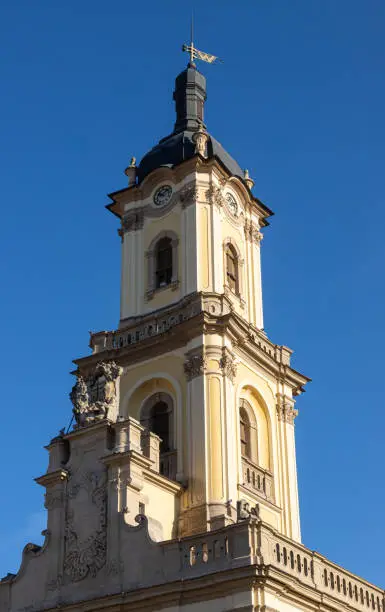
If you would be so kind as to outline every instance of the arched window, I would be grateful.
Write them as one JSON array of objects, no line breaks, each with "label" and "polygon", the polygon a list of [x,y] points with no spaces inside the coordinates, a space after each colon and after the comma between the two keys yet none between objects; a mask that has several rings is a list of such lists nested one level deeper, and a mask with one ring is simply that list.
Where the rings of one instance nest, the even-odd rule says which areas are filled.
[{"label": "arched window", "polygon": [[254,411],[252,407],[248,401],[241,398],[239,408],[240,438],[241,456],[251,462],[258,465],[259,463],[258,440],[258,434],[257,423]]},{"label": "arched window", "polygon": [[160,453],[170,452],[172,446],[170,436],[170,412],[169,407],[165,401],[158,401],[152,408],[150,415],[149,429],[161,438],[160,449]]},{"label": "arched window", "polygon": [[172,282],[173,272],[173,254],[171,238],[165,237],[159,240],[156,246],[156,259],[155,282],[155,287],[158,289],[167,286]]},{"label": "arched window", "polygon": [[147,299],[151,299],[156,291],[166,287],[170,287],[175,290],[178,285],[178,236],[172,231],[167,230],[160,233],[152,240],[146,253],[146,257],[148,262],[147,283],[147,290],[146,295]]},{"label": "arched window", "polygon": [[142,408],[140,422],[147,429],[159,436],[161,440],[160,445],[160,454],[159,459],[160,473],[171,479],[175,479],[177,471],[177,454],[174,439],[174,407],[172,397],[166,393],[161,392],[153,395],[146,400]]},{"label": "arched window", "polygon": [[240,408],[240,433],[241,453],[242,457],[247,457],[245,458],[251,459],[251,440],[250,431],[251,429],[249,417],[244,407],[242,405]]},{"label": "arched window", "polygon": [[236,252],[234,248],[231,244],[227,244],[225,252],[226,258],[226,282],[229,288],[234,292],[238,294],[239,292],[239,272],[238,257]]}]

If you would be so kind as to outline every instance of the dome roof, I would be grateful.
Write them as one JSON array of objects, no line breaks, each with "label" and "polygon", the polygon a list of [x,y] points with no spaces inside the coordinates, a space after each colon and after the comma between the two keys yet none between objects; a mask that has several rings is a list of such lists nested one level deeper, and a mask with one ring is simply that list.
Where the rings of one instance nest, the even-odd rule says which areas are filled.
[{"label": "dome roof", "polygon": [[[178,75],[175,82],[174,98],[176,111],[176,121],[172,134],[164,138],[143,157],[137,169],[137,176],[139,184],[151,171],[163,166],[170,167],[175,166],[195,155],[195,145],[193,141],[193,134],[204,128],[203,117],[204,103],[206,99],[206,80],[203,74],[196,70],[196,66],[191,64]],[[207,146],[207,155],[209,159],[215,157],[226,167],[230,174],[243,178],[244,174],[237,162],[231,157],[218,141],[209,135]]]},{"label": "dome roof", "polygon": [[[155,169],[161,167],[173,167],[188,159],[192,158],[195,154],[195,145],[192,138],[195,132],[188,130],[177,133],[174,133],[162,140],[143,157],[137,169],[138,182],[140,182],[151,172]],[[229,154],[218,141],[210,135],[207,145],[207,156],[209,159],[215,157],[226,167],[230,174],[243,178],[244,173],[238,164]]]}]

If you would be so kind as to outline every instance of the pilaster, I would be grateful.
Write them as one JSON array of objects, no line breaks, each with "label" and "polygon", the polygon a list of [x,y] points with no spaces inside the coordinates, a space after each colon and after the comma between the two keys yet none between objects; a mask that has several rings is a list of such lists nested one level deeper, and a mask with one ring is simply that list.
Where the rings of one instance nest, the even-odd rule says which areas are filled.
[{"label": "pilaster", "polygon": [[284,532],[295,541],[301,541],[297,476],[295,448],[294,420],[297,413],[294,407],[295,403],[293,399],[285,394],[277,393],[277,401],[276,405],[277,415],[278,439],[280,460],[280,479],[282,499],[281,503],[283,511]]}]

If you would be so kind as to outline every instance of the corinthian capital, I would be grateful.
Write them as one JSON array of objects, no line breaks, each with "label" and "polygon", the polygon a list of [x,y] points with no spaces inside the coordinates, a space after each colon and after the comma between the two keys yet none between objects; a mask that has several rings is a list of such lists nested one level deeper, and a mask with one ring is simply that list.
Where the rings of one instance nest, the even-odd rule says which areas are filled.
[{"label": "corinthian capital", "polygon": [[224,202],[224,197],[222,193],[222,191],[220,187],[216,187],[212,185],[207,189],[206,194],[207,200],[208,200],[210,204],[215,204],[219,207],[223,206]]},{"label": "corinthian capital", "polygon": [[278,420],[282,421],[287,423],[294,424],[295,417],[298,415],[298,411],[294,407],[294,401],[286,396],[285,395],[277,394],[277,401],[276,408]]},{"label": "corinthian capital", "polygon": [[263,238],[263,235],[258,228],[256,224],[255,224],[251,221],[246,219],[244,226],[245,237],[247,241],[248,240],[257,244],[259,244]]},{"label": "corinthian capital", "polygon": [[122,217],[122,222],[121,233],[125,233],[139,230],[143,228],[144,222],[144,214],[143,210],[137,209],[137,210],[130,212],[126,214]]},{"label": "corinthian capital", "polygon": [[180,193],[180,199],[182,204],[182,208],[186,208],[188,206],[197,202],[199,197],[199,191],[195,183],[186,186]]},{"label": "corinthian capital", "polygon": [[199,376],[203,374],[206,368],[206,359],[202,352],[198,354],[194,354],[189,356],[186,360],[184,364],[184,370],[187,380],[190,381],[194,378]]},{"label": "corinthian capital", "polygon": [[237,373],[237,367],[233,355],[226,351],[220,360],[220,367],[222,371],[224,376],[228,377],[231,381],[233,383]]}]

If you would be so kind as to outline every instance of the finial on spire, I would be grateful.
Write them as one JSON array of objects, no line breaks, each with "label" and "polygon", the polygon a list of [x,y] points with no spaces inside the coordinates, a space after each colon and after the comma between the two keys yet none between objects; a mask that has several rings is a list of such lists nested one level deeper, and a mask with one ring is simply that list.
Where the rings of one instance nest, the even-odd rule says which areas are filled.
[{"label": "finial on spire", "polygon": [[250,190],[252,190],[252,189],[254,185],[254,180],[250,177],[248,168],[247,170],[246,168],[244,171],[244,180]]},{"label": "finial on spire", "polygon": [[191,22],[190,45],[183,44],[182,49],[183,52],[188,52],[190,56],[189,66],[195,67],[194,59],[198,59],[204,61],[208,63],[214,63],[215,61],[222,62],[217,56],[198,50],[194,45],[193,38],[193,15],[192,13]]},{"label": "finial on spire", "polygon": [[128,185],[131,186],[136,182],[137,167],[136,166],[136,157],[132,156],[130,161],[130,165],[124,171],[128,179]]}]

